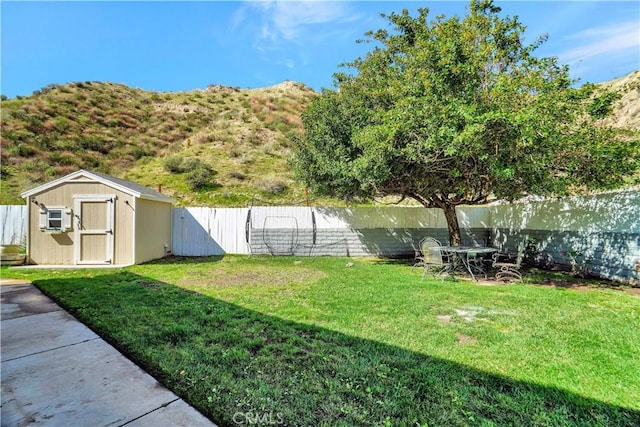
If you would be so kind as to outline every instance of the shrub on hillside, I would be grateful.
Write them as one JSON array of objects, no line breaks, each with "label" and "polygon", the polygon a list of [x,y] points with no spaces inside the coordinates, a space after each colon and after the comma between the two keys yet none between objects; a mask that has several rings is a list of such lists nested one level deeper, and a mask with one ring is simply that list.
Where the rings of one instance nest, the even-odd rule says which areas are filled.
[{"label": "shrub on hillside", "polygon": [[22,157],[28,157],[32,156],[37,153],[37,150],[33,147],[25,143],[20,142],[22,143],[19,143],[14,147],[8,150],[9,154]]},{"label": "shrub on hillside", "polygon": [[164,167],[168,172],[175,173],[181,173],[182,171],[183,157],[178,155],[173,155],[168,157],[164,161]]},{"label": "shrub on hillside", "polygon": [[130,152],[131,156],[136,160],[138,160],[144,157],[151,157],[154,155],[153,151],[152,151],[145,147],[135,147],[130,150]]},{"label": "shrub on hillside", "polygon": [[187,182],[192,190],[196,190],[212,185],[211,179],[212,179],[216,172],[208,165],[198,159],[192,159],[196,160],[195,167],[187,172],[185,177]]},{"label": "shrub on hillside", "polygon": [[280,194],[286,191],[288,187],[286,182],[280,178],[274,177],[266,178],[260,182],[257,185],[260,190],[268,194],[275,195]]},{"label": "shrub on hillside", "polygon": [[192,190],[197,190],[213,184],[211,180],[216,173],[210,166],[198,158],[192,157],[186,159],[178,155],[174,155],[166,158],[164,162],[164,169],[173,173],[185,173],[185,179]]},{"label": "shrub on hillside", "polygon": [[191,157],[184,160],[181,167],[181,171],[187,173],[185,172],[190,172],[200,167],[202,167],[211,168],[203,162],[198,158]]}]

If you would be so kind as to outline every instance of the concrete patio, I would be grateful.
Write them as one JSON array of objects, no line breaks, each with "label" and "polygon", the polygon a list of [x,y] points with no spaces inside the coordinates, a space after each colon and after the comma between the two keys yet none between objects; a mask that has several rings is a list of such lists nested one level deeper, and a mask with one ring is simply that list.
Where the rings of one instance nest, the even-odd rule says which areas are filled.
[{"label": "concrete patio", "polygon": [[216,426],[197,411],[162,385],[30,284],[25,282],[0,279],[1,311],[1,354],[2,390],[1,427],[30,425],[53,426],[87,425],[98,426]]}]

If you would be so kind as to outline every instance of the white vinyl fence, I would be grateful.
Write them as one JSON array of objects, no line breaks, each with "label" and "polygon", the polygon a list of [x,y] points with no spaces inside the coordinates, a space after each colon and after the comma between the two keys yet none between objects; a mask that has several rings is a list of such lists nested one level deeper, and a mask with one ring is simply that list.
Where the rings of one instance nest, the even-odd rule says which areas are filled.
[{"label": "white vinyl fence", "polygon": [[[353,208],[291,207],[215,208],[190,207],[173,209],[172,254],[182,256],[204,256],[230,254],[263,254],[411,256],[418,241],[427,234],[445,242],[449,239],[446,224],[442,210],[417,207],[361,207]],[[640,284],[640,193],[637,189],[589,196],[474,207],[458,207],[458,217],[464,242],[483,240],[503,250],[515,252],[527,244],[534,244],[538,261],[566,265],[578,262],[604,277]],[[26,206],[0,206],[0,219],[2,226],[2,243],[21,243],[26,231]]]},{"label": "white vinyl fence", "polygon": [[26,236],[26,225],[27,209],[26,205],[0,205],[0,223],[3,227],[0,231],[1,235],[1,239],[0,244],[23,244]]},{"label": "white vinyl fence", "polygon": [[173,208],[172,251],[174,255],[185,256],[199,256],[222,255],[226,253],[237,254],[249,254],[248,247],[244,233],[248,209],[244,208],[215,208],[192,207],[188,208]]},{"label": "white vinyl fence", "polygon": [[516,203],[496,205],[490,208],[490,220],[494,244],[514,252],[530,243],[534,251],[533,258],[542,265],[549,264],[571,266],[606,278],[640,284],[640,190],[628,190],[600,194],[593,196],[583,196],[537,201],[521,201]]},{"label": "white vinyl fence", "polygon": [[[411,230],[438,229],[446,231],[446,222],[440,209],[427,209],[420,207],[361,207],[355,208],[281,207],[223,208],[184,207],[173,210],[173,254],[183,256],[199,256],[222,255],[226,253],[238,254],[269,253],[273,246],[294,246],[284,250],[276,250],[276,253],[293,253],[323,255],[371,255],[381,250],[384,245],[395,250],[405,247],[404,251],[412,254],[414,241],[419,239],[419,232],[405,232],[403,236],[391,232],[373,237],[370,230]],[[488,210],[484,207],[466,207],[459,210],[461,227],[465,229],[485,229],[488,225]],[[368,240],[375,240],[376,251],[368,247]]]}]

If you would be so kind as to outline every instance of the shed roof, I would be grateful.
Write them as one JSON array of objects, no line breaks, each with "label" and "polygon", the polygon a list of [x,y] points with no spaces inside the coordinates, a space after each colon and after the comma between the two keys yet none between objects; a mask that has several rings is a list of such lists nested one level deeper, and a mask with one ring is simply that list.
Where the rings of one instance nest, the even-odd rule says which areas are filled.
[{"label": "shed roof", "polygon": [[117,189],[138,198],[152,200],[169,203],[173,203],[174,199],[154,190],[131,181],[125,180],[100,173],[83,170],[82,169],[24,192],[20,195],[24,198],[31,196],[36,195],[56,186],[69,182],[77,181],[80,178],[84,178],[99,182],[110,187]]}]

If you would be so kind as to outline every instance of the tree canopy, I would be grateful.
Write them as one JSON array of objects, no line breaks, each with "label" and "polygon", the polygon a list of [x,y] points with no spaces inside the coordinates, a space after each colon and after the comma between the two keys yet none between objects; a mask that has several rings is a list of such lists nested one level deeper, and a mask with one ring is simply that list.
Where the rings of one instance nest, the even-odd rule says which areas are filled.
[{"label": "tree canopy", "polygon": [[460,234],[455,207],[464,204],[483,204],[495,199],[514,200],[527,194],[546,195],[565,195],[578,190],[614,188],[622,183],[624,177],[638,168],[638,144],[618,137],[614,131],[599,125],[589,112],[593,110],[592,85],[573,89],[568,67],[558,64],[557,58],[538,58],[532,54],[546,39],[546,35],[526,45],[523,35],[525,27],[516,17],[500,17],[501,10],[490,1],[473,0],[464,18],[439,16],[429,22],[429,9],[419,9],[415,18],[406,11],[384,15],[392,28],[368,32],[366,41],[376,45],[370,52],[346,65],[348,71],[335,74],[335,90],[324,89],[303,114],[304,134],[298,142],[293,162],[299,178],[315,192],[351,199],[364,199],[392,195],[412,198],[426,207],[443,208],[448,224],[451,244],[460,244]]}]

